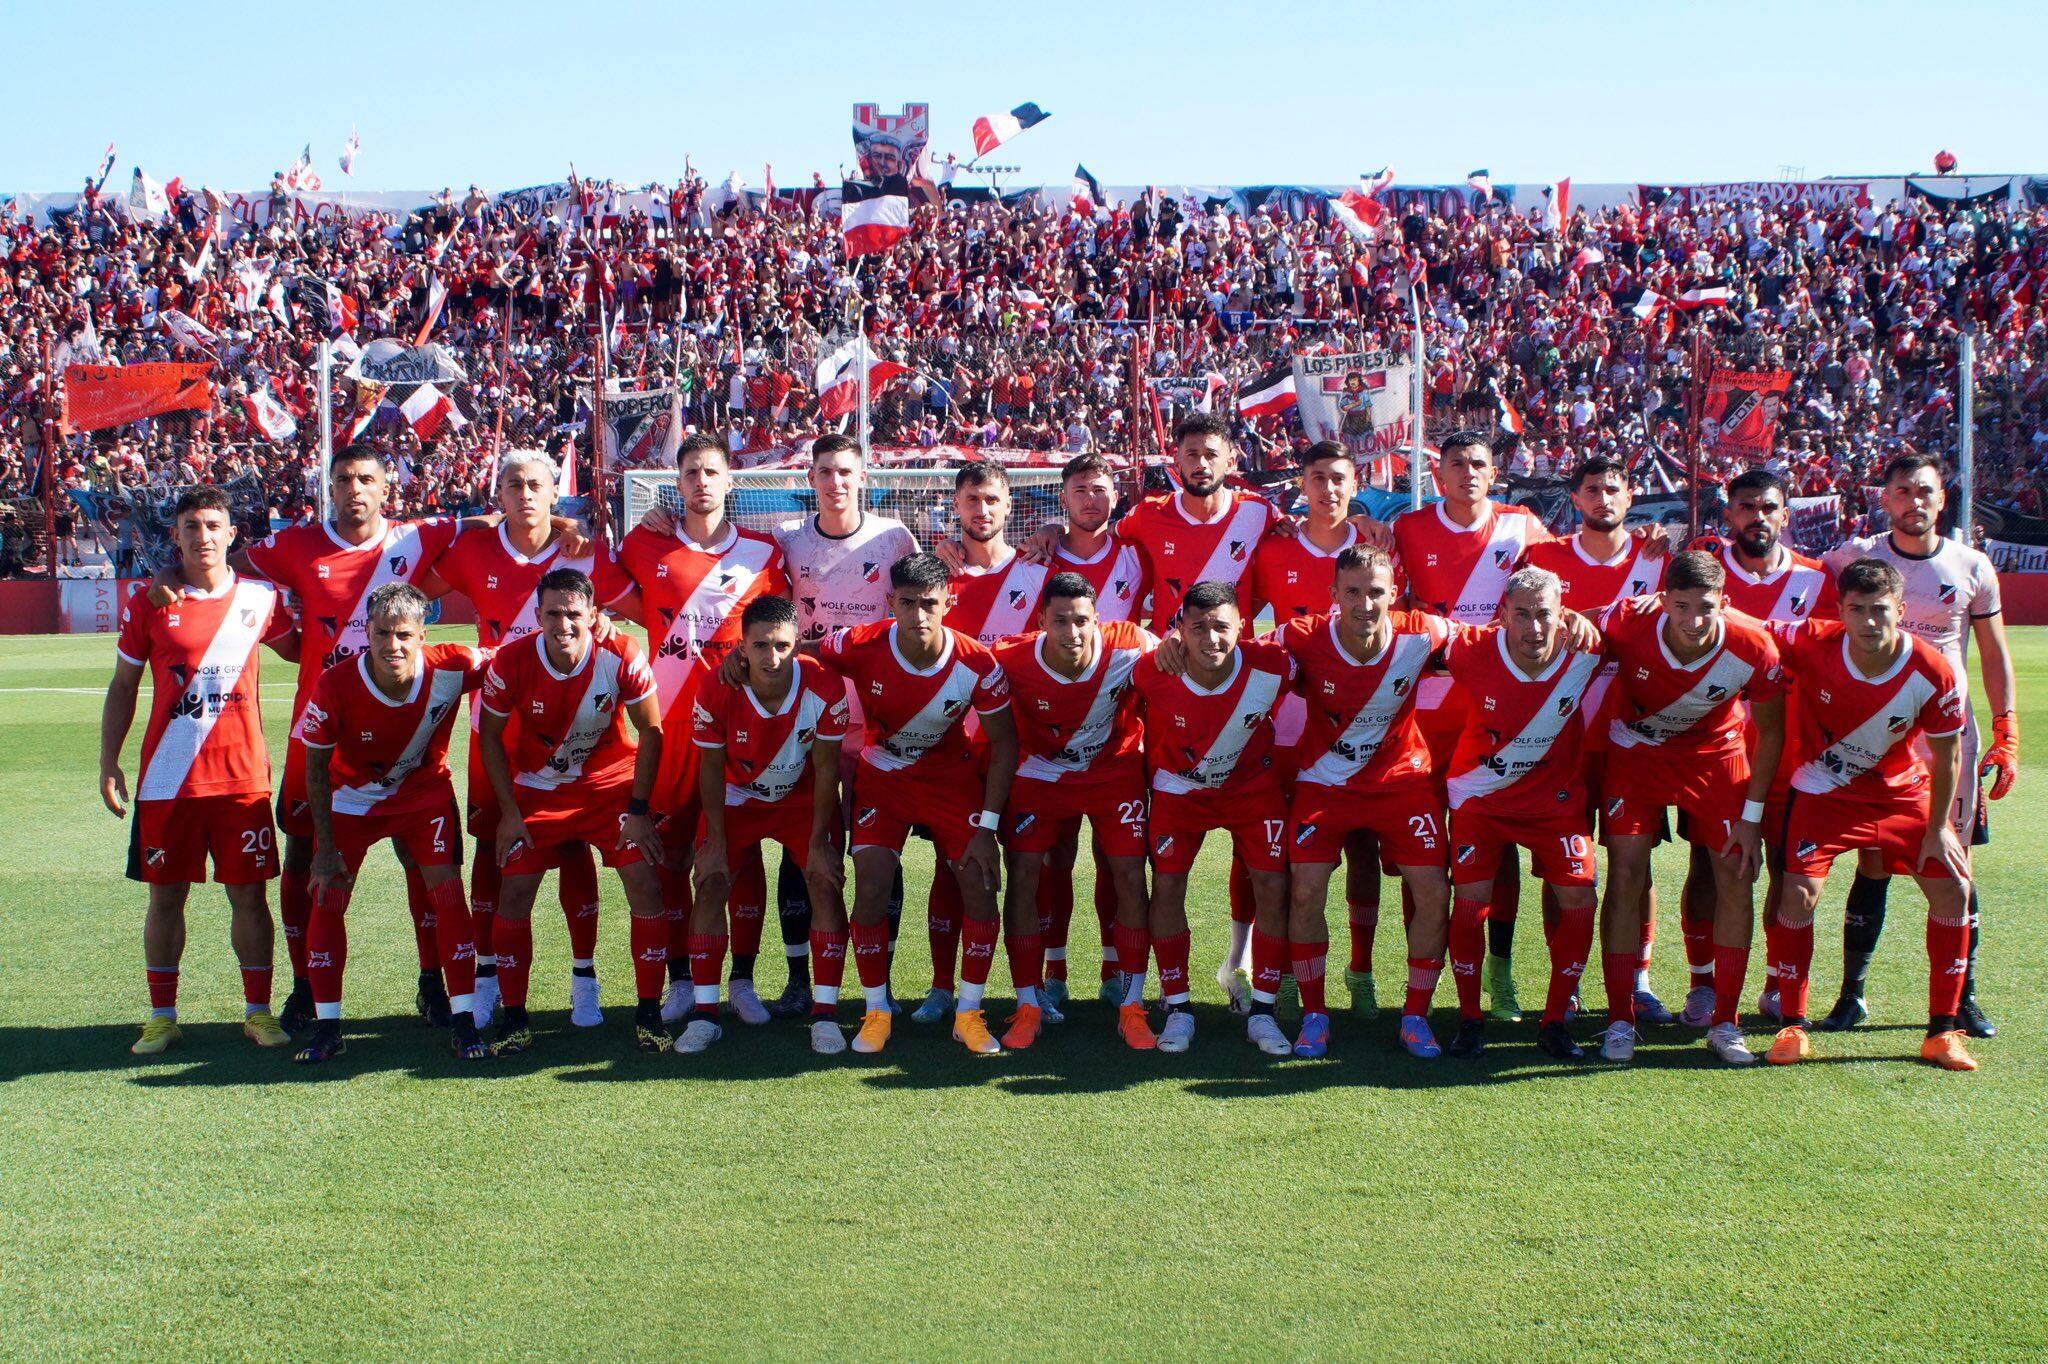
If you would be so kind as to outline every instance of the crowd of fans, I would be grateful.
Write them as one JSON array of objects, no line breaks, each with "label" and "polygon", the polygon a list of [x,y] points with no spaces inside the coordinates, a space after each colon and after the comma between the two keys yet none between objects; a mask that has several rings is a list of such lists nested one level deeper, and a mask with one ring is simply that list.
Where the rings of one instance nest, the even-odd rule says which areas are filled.
[{"label": "crowd of fans", "polygon": [[[315,490],[316,347],[328,321],[299,281],[330,281],[354,302],[354,341],[418,333],[437,277],[448,293],[432,331],[466,366],[461,415],[423,439],[387,404],[362,436],[391,453],[403,512],[455,511],[483,503],[494,442],[567,446],[581,436],[602,316],[612,324],[611,373],[629,386],[684,380],[686,420],[766,459],[820,431],[814,368],[859,318],[880,358],[909,367],[875,399],[874,440],[912,452],[947,444],[1038,452],[1127,451],[1148,437],[1149,408],[1132,400],[1133,344],[1170,406],[1230,390],[1296,352],[1406,351],[1412,341],[1408,280],[1423,276],[1430,425],[1496,428],[1505,468],[1540,477],[1594,451],[1627,459],[1649,489],[1681,459],[1681,415],[1701,332],[1719,364],[1790,371],[1776,457],[1801,493],[1844,493],[1845,518],[1859,516],[1873,469],[1900,446],[1953,450],[1959,329],[1977,329],[1980,493],[2038,515],[2048,483],[2048,209],[1927,202],[1841,208],[1669,203],[1574,212],[1558,231],[1505,204],[1449,219],[1413,207],[1388,212],[1374,241],[1360,244],[1339,224],[1156,196],[1089,216],[1034,196],[916,209],[911,236],[884,255],[845,261],[836,220],[794,203],[711,206],[699,179],[660,192],[666,213],[609,212],[603,186],[530,220],[508,200],[446,194],[417,214],[298,222],[281,194],[270,226],[214,235],[210,201],[186,191],[160,221],[141,221],[92,195],[51,225],[0,215],[0,502],[28,523],[43,453],[46,370],[84,359],[217,361],[214,409],[60,440],[57,487],[106,494],[255,478],[282,520],[308,516]],[[1303,438],[1282,417],[1246,429],[1254,460],[1283,468]],[[244,409],[244,395],[265,388],[299,423],[292,438],[267,440]],[[1729,305],[1638,314],[1645,289],[1669,300],[1708,284],[1728,287]],[[197,351],[162,325],[173,308],[214,333],[216,345]],[[338,380],[337,423],[353,428],[364,393]],[[1519,439],[1498,426],[1504,404],[1522,419]]]}]

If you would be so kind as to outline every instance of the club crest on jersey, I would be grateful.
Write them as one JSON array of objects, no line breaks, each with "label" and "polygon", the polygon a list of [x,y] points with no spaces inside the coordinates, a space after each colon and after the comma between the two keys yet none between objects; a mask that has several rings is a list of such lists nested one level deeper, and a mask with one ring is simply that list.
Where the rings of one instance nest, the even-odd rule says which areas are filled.
[{"label": "club crest on jersey", "polygon": [[1794,618],[1804,615],[1808,608],[1807,599],[1802,595],[1795,595],[1790,599],[1789,608]]},{"label": "club crest on jersey", "polygon": [[1246,557],[1246,548],[1242,541],[1233,540],[1228,543],[1228,552],[1231,559],[1236,562],[1243,562]]},{"label": "club crest on jersey", "polygon": [[1705,696],[1711,702],[1717,702],[1727,696],[1728,690],[1725,686],[1718,684],[1712,684],[1706,689]]},{"label": "club crest on jersey", "polygon": [[1239,717],[1242,727],[1248,730],[1255,728],[1263,717],[1263,712],[1246,712]]},{"label": "club crest on jersey", "polygon": [[1116,579],[1112,584],[1115,595],[1121,599],[1129,596],[1129,585],[1126,579]]},{"label": "club crest on jersey", "polygon": [[1008,603],[1014,609],[1021,609],[1027,604],[1027,595],[1022,589],[1013,589],[1008,592]]},{"label": "club crest on jersey", "polygon": [[1497,567],[1504,569],[1510,566],[1514,557],[1514,550],[1506,548],[1501,548],[1493,551],[1493,557]]},{"label": "club crest on jersey", "polygon": [[1560,697],[1556,703],[1556,711],[1561,716],[1569,716],[1575,708],[1577,697],[1569,696]]},{"label": "club crest on jersey", "polygon": [[405,577],[409,564],[409,556],[401,555],[390,556],[389,563],[391,573],[396,577]]},{"label": "club crest on jersey", "polygon": [[861,566],[861,573],[863,580],[870,584],[879,582],[881,574],[881,569],[879,564],[875,562],[863,562]]},{"label": "club crest on jersey", "polygon": [[592,698],[593,709],[601,713],[611,710],[614,700],[614,694],[606,691],[596,693]]},{"label": "club crest on jersey", "polygon": [[1953,604],[1957,597],[1957,588],[1955,584],[1943,582],[1938,589],[1938,597],[1944,604]]},{"label": "club crest on jersey", "polygon": [[1412,685],[1413,679],[1406,676],[1397,676],[1393,681],[1393,694],[1397,697],[1405,696]]},{"label": "club crest on jersey", "polygon": [[949,718],[956,717],[962,713],[967,707],[966,699],[950,698],[942,703],[942,713]]},{"label": "club crest on jersey", "polygon": [[816,732],[814,727],[804,727],[797,730],[795,736],[796,740],[799,745],[807,746],[811,744]]},{"label": "club crest on jersey", "polygon": [[1887,732],[1895,735],[1903,733],[1910,727],[1910,718],[1903,715],[1889,715],[1887,719]]}]

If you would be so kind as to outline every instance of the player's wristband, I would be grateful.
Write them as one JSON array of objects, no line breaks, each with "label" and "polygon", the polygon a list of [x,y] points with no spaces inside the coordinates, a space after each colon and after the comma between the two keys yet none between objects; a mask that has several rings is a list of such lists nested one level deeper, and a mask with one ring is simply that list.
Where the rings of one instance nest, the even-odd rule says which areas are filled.
[{"label": "player's wristband", "polygon": [[626,809],[627,815],[644,816],[649,815],[649,800],[629,797]]},{"label": "player's wristband", "polygon": [[970,817],[970,826],[979,830],[995,831],[999,825],[999,815],[994,811],[985,809]]},{"label": "player's wristband", "polygon": [[1765,806],[1763,802],[1752,800],[1746,800],[1742,810],[1741,821],[1760,825],[1763,820],[1765,813]]}]

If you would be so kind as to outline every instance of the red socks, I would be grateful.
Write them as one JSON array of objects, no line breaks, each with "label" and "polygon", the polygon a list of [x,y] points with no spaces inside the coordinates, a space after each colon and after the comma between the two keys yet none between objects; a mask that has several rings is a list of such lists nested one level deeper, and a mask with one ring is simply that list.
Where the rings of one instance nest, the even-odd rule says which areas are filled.
[{"label": "red socks", "polygon": [[1036,906],[1043,954],[1042,977],[1064,981],[1067,977],[1066,954],[1074,905],[1074,873],[1072,867],[1056,867],[1049,864],[1041,867]]},{"label": "red socks", "polygon": [[1633,952],[1602,951],[1603,980],[1607,996],[1609,1022],[1635,1023],[1633,982],[1637,959]]},{"label": "red socks", "polygon": [[1320,942],[1290,942],[1289,949],[1291,967],[1300,995],[1301,1008],[1304,1013],[1327,1013],[1325,984],[1328,943]]},{"label": "red socks", "polygon": [[435,915],[422,872],[416,868],[407,868],[404,872],[408,906],[413,928],[419,970],[423,973],[439,971],[439,955]]},{"label": "red socks", "polygon": [[1143,984],[1151,948],[1148,930],[1143,926],[1128,926],[1113,922],[1111,929],[1117,968],[1129,973],[1125,975],[1126,989],[1122,1003],[1142,1002]]},{"label": "red socks", "polygon": [[1403,1011],[1406,1015],[1426,1018],[1430,1010],[1433,995],[1445,963],[1443,959],[1412,957],[1407,958],[1408,982]]},{"label": "red socks", "polygon": [[179,968],[146,967],[146,976],[150,1005],[153,1011],[174,1011],[176,1007],[179,978]]},{"label": "red socks", "polygon": [[269,964],[261,967],[240,966],[246,1005],[254,1009],[269,1010],[272,992],[273,969]]},{"label": "red socks", "polygon": [[494,932],[501,1000],[503,1006],[521,1008],[526,1006],[532,962],[533,941],[531,919],[526,917],[516,919],[501,916],[496,919]]},{"label": "red socks", "polygon": [[[1543,1018],[1545,1023],[1562,1023],[1572,997],[1578,990],[1594,935],[1595,908],[1588,906],[1580,909],[1560,909],[1551,934],[1551,977]],[[1633,954],[1625,953],[1621,956],[1627,961],[1632,981]]]},{"label": "red socks", "polygon": [[996,947],[1000,934],[1000,922],[994,918],[983,920],[965,919],[961,936],[963,943],[960,978],[962,984],[977,987],[985,986],[991,972]]},{"label": "red socks", "polygon": [[288,870],[281,876],[279,915],[292,973],[295,979],[304,979],[307,972],[307,949],[305,934],[311,917],[312,901],[309,876],[303,873],[295,874]]},{"label": "red socks", "polygon": [[813,929],[809,935],[813,983],[813,1016],[830,1017],[835,1013],[842,985],[849,934],[844,930],[828,932]]},{"label": "red socks", "polygon": [[1691,985],[1696,986],[1707,983],[1709,979],[1718,980],[1718,950],[1712,942],[1712,918],[1701,920],[1682,919],[1681,924],[1687,961],[1692,978]]},{"label": "red socks", "polygon": [[662,892],[663,918],[666,924],[666,945],[669,959],[674,965],[673,976],[681,978],[687,961],[689,924],[694,906],[694,896],[690,874],[659,867],[658,872]]},{"label": "red socks", "polygon": [[349,905],[349,895],[344,892],[330,892],[320,897],[314,906],[306,937],[307,971],[315,1005],[339,1005],[342,998],[343,980],[348,947],[344,913]]},{"label": "red socks", "polygon": [[470,912],[458,876],[429,889],[428,896],[434,910],[437,953],[447,992],[454,1001],[473,993],[476,951]]},{"label": "red socks", "polygon": [[1712,977],[1716,1000],[1712,1023],[1733,1023],[1738,1021],[1740,1002],[1751,951],[1745,947],[1726,947],[1714,945],[1712,949],[1713,962]]},{"label": "red socks", "polygon": [[633,958],[636,995],[641,1002],[659,1001],[667,975],[668,941],[669,926],[664,916],[634,916],[630,917],[629,943]]},{"label": "red socks", "polygon": [[[1163,1002],[1169,1005],[1184,1003],[1189,999],[1189,981],[1190,933],[1186,929],[1168,937],[1154,939],[1152,945],[1158,963]],[[1124,961],[1121,944],[1119,948],[1119,961]]]},{"label": "red socks", "polygon": [[689,975],[692,983],[694,1013],[714,1018],[717,1014],[724,959],[728,940],[725,934],[693,933],[688,936]]},{"label": "red socks", "polygon": [[[1123,963],[1122,950],[1118,945],[1116,919],[1117,902],[1114,882],[1106,866],[1099,861],[1095,868],[1094,902],[1102,951],[1100,978],[1104,982],[1114,979]],[[1143,972],[1144,960],[1141,956],[1137,970]]]},{"label": "red socks", "polygon": [[493,952],[492,926],[502,877],[492,844],[479,844],[472,863],[470,887],[470,918],[477,955],[489,959]]},{"label": "red socks", "polygon": [[884,920],[872,924],[854,923],[850,925],[849,938],[853,949],[858,979],[865,990],[877,990],[887,986],[889,977],[889,924]]},{"label": "red socks", "polygon": [[936,865],[928,902],[928,937],[932,962],[932,988],[954,991],[956,962],[959,958],[964,912],[957,881],[950,867],[942,859]]},{"label": "red socks", "polygon": [[1456,898],[1453,902],[1448,935],[1448,951],[1462,1019],[1477,1020],[1482,1018],[1480,964],[1486,949],[1484,926],[1492,909],[1486,900]]},{"label": "red socks", "polygon": [[567,855],[558,871],[558,899],[565,916],[572,962],[593,961],[595,955],[598,933],[600,900],[595,859],[588,845],[581,845]]},{"label": "red socks", "polygon": [[1799,929],[1780,923],[1775,931],[1777,943],[1770,948],[1770,970],[1778,985],[1781,1014],[1787,1024],[1803,1022],[1807,1013],[1810,971],[1814,945],[1814,926],[1810,923]]},{"label": "red socks", "polygon": [[1036,934],[1021,934],[1011,933],[1005,941],[1006,953],[1014,987],[1019,990],[1040,987],[1044,978],[1044,948],[1042,938]]},{"label": "red socks", "polygon": [[1286,939],[1254,927],[1250,943],[1251,987],[1254,1001],[1267,1004],[1275,1002],[1282,977],[1288,968],[1289,947]]},{"label": "red socks", "polygon": [[1378,924],[1379,908],[1377,904],[1366,905],[1347,901],[1347,913],[1350,952],[1348,968],[1353,973],[1370,973],[1373,968],[1373,937]]},{"label": "red socks", "polygon": [[766,896],[765,872],[760,844],[750,849],[734,872],[727,908],[730,930],[731,950],[735,957],[758,956],[762,939]]},{"label": "red socks", "polygon": [[1944,924],[1929,916],[1926,929],[1926,949],[1929,961],[1929,1012],[1931,1017],[1952,1018],[1959,1010],[1966,978],[1969,931],[1967,923]]}]

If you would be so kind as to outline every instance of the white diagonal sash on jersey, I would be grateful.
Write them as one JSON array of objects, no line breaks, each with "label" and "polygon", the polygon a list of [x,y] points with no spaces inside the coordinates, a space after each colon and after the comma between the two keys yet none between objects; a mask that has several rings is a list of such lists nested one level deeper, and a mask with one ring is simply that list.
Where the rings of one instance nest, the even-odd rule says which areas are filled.
[{"label": "white diagonal sash on jersey", "polygon": [[[332,794],[333,808],[340,812],[355,815],[368,814],[422,764],[439,721],[449,705],[456,703],[462,694],[465,671],[437,669],[429,672],[427,680],[428,698],[417,726],[398,759],[391,764],[379,780],[362,785],[338,788]],[[374,686],[361,662],[366,685]]]},{"label": "white diagonal sash on jersey", "polygon": [[728,781],[726,787],[727,804],[781,801],[795,790],[806,769],[817,725],[828,705],[822,696],[802,687],[799,677],[791,683],[798,688],[794,721],[781,746],[752,782],[742,786]]},{"label": "white diagonal sash on jersey", "polygon": [[392,529],[379,549],[377,566],[353,606],[336,624],[324,665],[328,668],[367,649],[367,615],[370,596],[381,587],[393,583],[409,581],[420,560],[422,545],[418,525],[409,523]]},{"label": "white diagonal sash on jersey", "polygon": [[[1015,555],[1003,571],[1004,580],[998,589],[980,633],[982,643],[990,643],[1025,633],[1031,616],[1037,604],[1038,589],[1042,588],[1043,576],[1034,565],[1026,564],[1021,555]],[[1022,601],[1015,600],[1021,593]]]},{"label": "white diagonal sash on jersey", "polygon": [[689,594],[652,653],[651,665],[664,715],[684,693],[684,688],[706,645],[730,617],[762,573],[775,549],[774,543],[734,534],[730,545]]},{"label": "white diagonal sash on jersey", "polygon": [[[1261,505],[1240,496],[1225,524],[1222,534],[1209,558],[1189,585],[1205,581],[1217,581],[1235,585],[1242,582],[1264,530],[1265,511]],[[1241,547],[1241,555],[1235,558],[1229,553],[1233,542]]]},{"label": "white diagonal sash on jersey", "polygon": [[973,700],[976,677],[973,669],[956,659],[947,662],[945,679],[918,710],[893,734],[878,744],[871,744],[861,750],[861,756],[868,764],[885,772],[900,772],[925,755],[925,750],[944,738]]},{"label": "white diagonal sash on jersey", "polygon": [[588,662],[586,686],[578,701],[568,733],[557,742],[556,748],[540,772],[518,774],[515,779],[518,785],[556,790],[581,776],[586,762],[611,724],[614,711],[624,702],[618,680],[623,661],[619,655],[593,646],[594,656]]},{"label": "white diagonal sash on jersey", "polygon": [[1611,742],[1618,748],[1663,745],[1694,730],[1700,720],[1724,701],[1747,685],[1755,671],[1752,664],[1724,646],[1715,659],[1685,692],[1660,711],[1625,723],[1617,717],[1610,728]]},{"label": "white diagonal sash on jersey", "polygon": [[201,710],[197,716],[173,717],[165,727],[138,784],[136,800],[171,799],[179,794],[198,754],[220,718],[219,697],[234,690],[273,613],[277,590],[267,584],[237,579],[221,623],[196,666],[182,700],[197,697]]},{"label": "white diagonal sash on jersey", "polygon": [[[1257,725],[1229,723],[1212,741],[1208,750],[1185,771],[1174,771],[1162,766],[1155,771],[1153,785],[1156,790],[1176,795],[1216,789],[1233,774],[1238,760]],[[1278,674],[1256,669],[1247,680],[1239,704],[1241,715],[1265,716],[1271,712],[1283,681]]]},{"label": "white diagonal sash on jersey", "polygon": [[1297,781],[1333,787],[1343,786],[1374,759],[1392,721],[1400,713],[1407,690],[1412,687],[1436,645],[1427,635],[1397,634],[1389,647],[1394,651],[1375,690],[1326,751],[1298,774]]},{"label": "white diagonal sash on jersey", "polygon": [[[1912,671],[1904,678],[1900,687],[1854,730],[1834,741],[1795,771],[1792,784],[1795,789],[1813,795],[1841,789],[1877,765],[1905,730],[1910,730],[1921,709],[1935,694],[1933,683],[1921,672]],[[1900,733],[1892,730],[1894,721],[1904,720]]]},{"label": "white diagonal sash on jersey", "polygon": [[[1579,724],[1577,699],[1601,664],[1599,656],[1574,653],[1528,725],[1475,770],[1451,776],[1447,785],[1451,805],[1454,810],[1470,799],[1492,794],[1512,784],[1540,762],[1567,723]],[[1559,703],[1569,696],[1574,705],[1561,712]],[[1533,761],[1517,761],[1518,755],[1534,754]]]},{"label": "white diagonal sash on jersey", "polygon": [[1122,695],[1141,656],[1139,649],[1111,650],[1103,662],[1101,683],[1081,724],[1075,728],[1060,754],[1050,758],[1028,754],[1020,760],[1017,775],[1043,781],[1057,781],[1062,777],[1086,772],[1111,738]]}]

